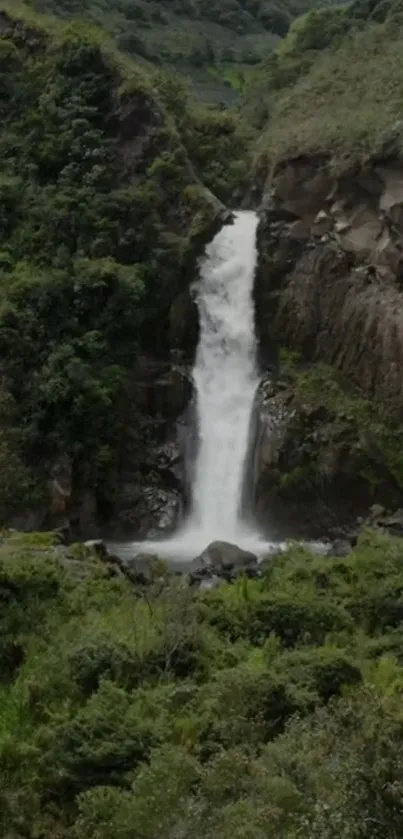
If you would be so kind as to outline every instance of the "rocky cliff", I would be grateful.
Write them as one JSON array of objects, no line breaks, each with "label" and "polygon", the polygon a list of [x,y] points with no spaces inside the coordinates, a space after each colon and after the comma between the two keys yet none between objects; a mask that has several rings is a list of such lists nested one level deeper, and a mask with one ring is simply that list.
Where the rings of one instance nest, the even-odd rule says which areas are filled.
[{"label": "rocky cliff", "polygon": [[324,160],[297,159],[283,165],[276,174],[272,188],[265,194],[259,237],[262,257],[260,280],[257,287],[257,311],[262,342],[272,337],[301,352],[305,358],[332,364],[366,395],[392,404],[395,408],[403,406],[403,382],[400,371],[403,358],[402,297],[403,239],[403,165],[396,161],[375,162],[364,170],[349,174],[338,180],[329,175]]},{"label": "rocky cliff", "polygon": [[[294,383],[287,395],[287,385],[282,382],[281,413],[288,415],[277,450],[261,462],[258,490],[258,506],[264,511],[268,504],[265,493],[276,487],[275,495],[295,501],[301,507],[309,506],[320,531],[325,508],[347,508],[352,514],[385,492],[398,500],[403,494],[400,420],[403,408],[403,326],[402,259],[403,233],[403,165],[398,159],[376,158],[338,178],[331,174],[330,161],[324,157],[300,157],[283,162],[264,189],[259,234],[260,263],[256,284],[256,310],[262,357],[268,362],[279,345],[295,352],[293,367]],[[277,478],[271,470],[276,461]]]}]

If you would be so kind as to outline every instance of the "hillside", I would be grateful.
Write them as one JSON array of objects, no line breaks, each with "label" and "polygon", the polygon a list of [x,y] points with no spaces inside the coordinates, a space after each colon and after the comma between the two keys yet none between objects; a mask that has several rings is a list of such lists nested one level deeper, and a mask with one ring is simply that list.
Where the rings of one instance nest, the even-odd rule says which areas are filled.
[{"label": "hillside", "polygon": [[[159,485],[150,450],[164,418],[160,396],[153,395],[153,381],[170,405],[179,400],[186,383],[170,369],[170,352],[193,352],[196,335],[191,318],[179,325],[191,305],[188,290],[200,245],[221,222],[222,204],[201,182],[195,169],[220,193],[231,187],[231,157],[237,165],[239,150],[235,127],[228,117],[194,125],[183,100],[176,100],[176,88],[160,80],[158,92],[145,71],[121,56],[101,32],[78,25],[60,24],[56,19],[41,17],[19,4],[0,3],[1,134],[0,209],[1,502],[0,519],[25,510],[23,525],[42,524],[50,509],[53,524],[72,521],[91,531],[101,508],[105,516],[118,497],[123,504],[124,491],[117,492],[117,477],[123,463],[131,476],[128,505],[133,504],[133,475]],[[223,153],[210,173],[205,156],[210,128]],[[191,163],[183,141],[194,150]]]},{"label": "hillside", "polygon": [[401,104],[403,12],[400,2],[375,2],[356,2],[348,6],[334,6],[311,11],[297,20],[274,54],[268,57],[256,71],[245,94],[244,112],[248,117],[254,106],[261,112],[261,128],[267,128],[260,137],[257,149],[258,164],[267,156],[270,166],[289,157],[313,153],[331,156],[335,167],[347,168],[353,163],[363,163],[369,156],[380,152],[393,141],[399,149]]},{"label": "hillside", "polygon": [[31,0],[36,10],[68,18],[74,15],[101,26],[113,36],[120,49],[147,63],[175,70],[183,75],[190,85],[193,94],[204,99],[231,104],[243,86],[245,77],[253,66],[270,53],[280,37],[285,35],[293,19],[308,9],[321,4],[319,0],[289,0],[279,3],[269,0],[225,0],[223,2],[196,0],[96,0]]}]

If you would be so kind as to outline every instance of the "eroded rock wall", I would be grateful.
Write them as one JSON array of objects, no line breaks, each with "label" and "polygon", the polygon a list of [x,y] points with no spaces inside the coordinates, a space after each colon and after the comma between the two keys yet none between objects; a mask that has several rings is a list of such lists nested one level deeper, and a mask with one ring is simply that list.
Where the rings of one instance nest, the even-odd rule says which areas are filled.
[{"label": "eroded rock wall", "polygon": [[351,383],[360,387],[365,395],[403,410],[403,379],[401,372],[403,361],[403,164],[375,162],[364,171],[337,179],[330,175],[326,160],[298,160],[287,162],[276,174],[263,199],[259,232],[260,263],[256,286],[257,321],[262,348],[267,352],[274,341],[301,352],[305,359],[329,363],[342,372]]},{"label": "eroded rock wall", "polygon": [[[257,325],[263,362],[270,368],[269,384],[262,388],[260,428],[255,457],[255,508],[260,522],[270,530],[280,524],[283,533],[318,536],[351,522],[373,502],[400,504],[403,497],[403,445],[401,421],[403,406],[403,163],[392,161],[374,161],[364,169],[341,178],[334,177],[327,159],[300,159],[289,161],[276,171],[263,196],[258,234],[259,260],[255,291]],[[291,376],[278,376],[272,358],[281,346],[298,353],[299,359]]]}]

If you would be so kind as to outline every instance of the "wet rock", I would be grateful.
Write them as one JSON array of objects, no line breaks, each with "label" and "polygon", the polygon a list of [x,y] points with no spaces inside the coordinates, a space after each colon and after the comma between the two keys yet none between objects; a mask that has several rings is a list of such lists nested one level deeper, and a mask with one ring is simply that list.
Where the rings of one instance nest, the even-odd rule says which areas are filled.
[{"label": "wet rock", "polygon": [[54,531],[56,540],[61,544],[66,546],[70,543],[71,539],[71,529],[70,524],[65,524],[67,525],[58,528]]},{"label": "wet rock", "polygon": [[138,357],[133,373],[133,380],[131,384],[131,401],[133,409],[142,411],[151,418],[157,418],[162,417],[166,426],[175,421],[186,407],[191,397],[193,388],[189,371],[186,365],[177,363],[159,361],[146,355]]},{"label": "wet rock", "polygon": [[213,576],[215,575],[225,579],[230,579],[242,573],[252,576],[257,576],[259,572],[258,565],[258,558],[252,553],[240,548],[236,545],[223,541],[213,541],[199,556],[194,559],[192,564],[193,570],[193,575],[201,573],[203,578],[208,575],[207,571]]},{"label": "wet rock", "polygon": [[155,450],[156,464],[156,468],[165,486],[174,489],[178,489],[182,486],[184,477],[183,472],[183,460],[176,434],[175,439],[168,440]]},{"label": "wet rock", "polygon": [[153,525],[147,532],[147,538],[157,538],[163,535],[167,535],[173,531],[182,510],[182,503],[180,495],[176,492],[153,488],[144,491],[144,501],[149,515],[153,520]]},{"label": "wet rock", "polygon": [[147,538],[157,538],[167,535],[173,531],[182,511],[182,502],[180,494],[176,491],[163,489],[157,486],[145,486],[135,483],[127,483],[122,486],[118,506],[119,510],[116,521],[116,532],[135,536],[140,539]]},{"label": "wet rock", "polygon": [[189,288],[186,288],[181,291],[172,303],[169,315],[169,341],[171,346],[183,348],[189,354],[193,353],[198,341],[199,325],[197,306]]}]

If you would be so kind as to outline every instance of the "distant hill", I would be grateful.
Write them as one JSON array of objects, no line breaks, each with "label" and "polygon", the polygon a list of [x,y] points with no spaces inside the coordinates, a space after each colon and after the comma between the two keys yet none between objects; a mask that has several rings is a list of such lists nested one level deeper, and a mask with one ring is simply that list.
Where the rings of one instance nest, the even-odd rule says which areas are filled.
[{"label": "distant hill", "polygon": [[139,59],[164,67],[169,66],[184,75],[190,85],[201,98],[230,104],[241,90],[251,68],[271,53],[281,37],[285,36],[294,18],[310,9],[323,4],[318,0],[288,0],[282,3],[269,0],[164,0],[30,0],[30,4],[38,11],[67,17],[80,16],[101,26],[115,37],[118,47]]},{"label": "distant hill", "polygon": [[350,5],[328,7],[311,11],[294,22],[286,37],[279,46],[254,72],[245,92],[242,110],[245,121],[261,130],[256,159],[259,168],[266,157],[268,170],[283,159],[303,154],[319,154],[331,157],[336,168],[345,169],[387,149],[400,155],[403,133],[401,113],[403,74],[403,3],[399,0],[358,0]]}]

